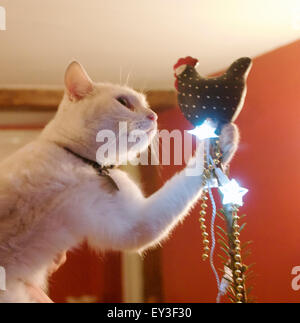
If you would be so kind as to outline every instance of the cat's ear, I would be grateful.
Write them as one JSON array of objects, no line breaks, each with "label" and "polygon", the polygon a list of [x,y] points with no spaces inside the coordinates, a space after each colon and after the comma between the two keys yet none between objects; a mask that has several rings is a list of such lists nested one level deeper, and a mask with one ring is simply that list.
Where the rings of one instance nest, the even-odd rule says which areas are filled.
[{"label": "cat's ear", "polygon": [[83,67],[79,62],[74,61],[69,64],[66,70],[65,75],[65,79],[64,79],[66,91],[68,95],[70,100],[80,100],[93,91],[94,86],[92,81]]}]

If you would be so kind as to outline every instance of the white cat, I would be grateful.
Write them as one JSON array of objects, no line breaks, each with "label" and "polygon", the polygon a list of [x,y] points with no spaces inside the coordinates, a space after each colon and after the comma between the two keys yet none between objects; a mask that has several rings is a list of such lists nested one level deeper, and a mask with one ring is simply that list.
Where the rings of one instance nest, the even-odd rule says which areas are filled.
[{"label": "white cat", "polygon": [[[25,286],[27,284],[45,288],[47,280],[47,271],[56,255],[77,245],[85,239],[94,247],[99,249],[130,250],[140,251],[153,245],[165,238],[176,224],[185,216],[201,194],[201,176],[186,176],[184,171],[177,174],[158,191],[149,198],[145,198],[135,183],[122,171],[116,168],[109,171],[119,190],[112,189],[111,183],[107,177],[98,175],[95,169],[73,154],[95,161],[96,153],[99,146],[95,139],[99,129],[108,129],[117,133],[119,121],[127,121],[130,129],[146,130],[150,141],[157,130],[156,114],[150,110],[143,95],[127,87],[101,83],[93,83],[79,62],[72,62],[66,70],[65,79],[65,94],[55,117],[46,127],[38,138],[13,154],[0,164],[0,265],[6,269],[7,279],[7,291],[0,291],[0,302],[34,302]],[[236,149],[238,138],[237,128],[231,124],[223,128],[220,142],[225,157],[224,162],[228,162]],[[119,161],[125,158],[119,150]],[[65,147],[73,152],[65,151]]]}]

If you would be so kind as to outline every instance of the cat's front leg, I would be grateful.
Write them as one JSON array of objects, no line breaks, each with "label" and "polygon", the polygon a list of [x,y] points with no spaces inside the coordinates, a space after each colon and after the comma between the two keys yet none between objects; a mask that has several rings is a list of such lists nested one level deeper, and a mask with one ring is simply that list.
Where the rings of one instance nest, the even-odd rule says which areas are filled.
[{"label": "cat's front leg", "polygon": [[175,175],[159,190],[147,199],[143,207],[141,214],[143,214],[133,230],[133,235],[135,232],[140,235],[139,243],[136,247],[140,250],[145,249],[165,239],[176,225],[181,222],[195,204],[202,194],[203,182],[202,177],[204,166],[204,143],[200,142],[195,156],[191,158],[184,170]]},{"label": "cat's front leg", "polygon": [[[203,184],[202,179],[202,174],[204,166],[204,142],[200,142],[195,155],[189,162],[186,169],[177,174],[172,178],[159,190],[147,199],[136,216],[136,223],[132,226],[130,234],[128,235],[129,239],[124,241],[123,246],[125,248],[143,250],[159,242],[168,236],[168,235],[178,222],[182,221],[189,211],[196,203],[202,193]],[[220,137],[220,146],[223,156],[222,161],[225,167],[232,158],[238,146],[239,134],[237,126],[233,124],[227,124],[222,130]]]},{"label": "cat's front leg", "polygon": [[[117,195],[114,203],[115,207],[110,208],[107,213],[100,216],[95,214],[96,208],[91,209],[88,216],[84,220],[92,223],[86,223],[84,227],[88,224],[89,231],[88,242],[95,247],[110,248],[117,250],[136,250],[140,251],[156,243],[168,235],[174,226],[187,215],[189,210],[196,202],[201,195],[202,183],[202,176],[204,165],[204,143],[200,141],[195,156],[191,158],[186,168],[171,178],[163,187],[148,198],[144,198],[139,190],[129,178],[123,187]],[[104,205],[99,203],[99,210],[101,206],[103,211]]]},{"label": "cat's front leg", "polygon": [[126,250],[139,250],[151,245],[160,240],[169,233],[172,228],[187,214],[189,209],[193,206],[201,194],[202,182],[204,144],[200,143],[196,154],[189,162],[186,168],[174,176],[159,190],[149,197],[145,198],[135,183],[123,172],[117,170],[111,173],[120,187],[120,190],[111,195],[103,195],[103,192],[99,191],[99,182],[89,183],[87,189],[82,188],[85,192],[89,192],[87,197],[88,204],[79,205],[78,209],[82,208],[83,216],[76,217],[76,223],[75,227],[78,231],[78,235],[86,237],[90,245],[94,247],[103,249]]}]

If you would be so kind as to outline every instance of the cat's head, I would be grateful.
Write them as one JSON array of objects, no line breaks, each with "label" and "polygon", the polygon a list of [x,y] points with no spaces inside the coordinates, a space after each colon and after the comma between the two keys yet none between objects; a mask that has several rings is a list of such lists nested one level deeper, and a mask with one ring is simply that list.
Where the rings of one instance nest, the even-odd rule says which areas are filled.
[{"label": "cat's head", "polygon": [[[92,81],[84,69],[77,61],[73,61],[68,67],[65,73],[65,94],[54,119],[46,130],[45,133],[62,146],[66,146],[85,157],[95,161],[97,152],[97,161],[104,164],[113,163],[119,163],[132,158],[139,152],[146,149],[155,135],[157,128],[157,116],[149,107],[144,95],[126,86],[114,85],[106,83],[96,83]],[[108,160],[108,151],[105,155],[105,160],[101,160],[101,155],[105,150],[109,150],[111,154],[115,149],[116,155],[116,160]]]}]

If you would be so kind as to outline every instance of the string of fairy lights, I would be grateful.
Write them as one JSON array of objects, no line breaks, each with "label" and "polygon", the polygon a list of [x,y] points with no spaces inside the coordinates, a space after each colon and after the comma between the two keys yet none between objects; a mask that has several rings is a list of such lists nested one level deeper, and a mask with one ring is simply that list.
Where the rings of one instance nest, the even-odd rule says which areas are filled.
[{"label": "string of fairy lights", "polygon": [[[209,258],[212,269],[216,277],[218,288],[217,302],[220,302],[220,297],[227,292],[232,293],[231,298],[237,303],[242,303],[247,302],[244,274],[246,267],[242,264],[241,247],[239,238],[240,234],[240,227],[238,223],[239,218],[238,213],[238,207],[243,206],[243,196],[249,191],[245,188],[241,187],[235,179],[229,179],[222,169],[221,163],[222,157],[219,144],[218,135],[215,133],[216,129],[209,120],[205,120],[203,124],[194,128],[190,133],[194,135],[200,140],[205,140],[206,148],[204,161],[204,171],[202,177],[204,189],[201,199],[201,208],[199,220],[203,239],[203,249],[202,258],[204,261]],[[230,248],[229,259],[224,271],[223,277],[221,283],[214,265],[214,250],[215,246],[214,225],[216,213],[215,202],[211,190],[211,186],[217,187],[222,197],[222,202],[224,213],[227,221],[227,232]],[[207,230],[206,220],[208,203],[209,197],[213,207],[211,225],[211,249],[210,247],[209,234]],[[214,178],[215,182],[211,185]]]}]

